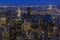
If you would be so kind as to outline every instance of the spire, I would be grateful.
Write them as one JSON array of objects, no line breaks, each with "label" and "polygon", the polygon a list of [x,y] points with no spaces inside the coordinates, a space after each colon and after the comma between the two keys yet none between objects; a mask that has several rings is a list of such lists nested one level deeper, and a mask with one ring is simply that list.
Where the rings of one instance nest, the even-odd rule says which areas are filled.
[{"label": "spire", "polygon": [[17,16],[20,17],[21,16],[21,12],[20,7],[18,7],[17,12]]}]

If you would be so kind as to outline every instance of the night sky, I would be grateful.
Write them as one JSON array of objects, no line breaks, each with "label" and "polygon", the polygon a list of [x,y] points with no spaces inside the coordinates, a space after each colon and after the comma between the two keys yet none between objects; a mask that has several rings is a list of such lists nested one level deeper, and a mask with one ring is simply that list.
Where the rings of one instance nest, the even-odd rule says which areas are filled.
[{"label": "night sky", "polygon": [[56,5],[60,5],[60,0],[0,0],[0,5],[12,5],[16,6],[27,5],[50,5],[48,4]]}]

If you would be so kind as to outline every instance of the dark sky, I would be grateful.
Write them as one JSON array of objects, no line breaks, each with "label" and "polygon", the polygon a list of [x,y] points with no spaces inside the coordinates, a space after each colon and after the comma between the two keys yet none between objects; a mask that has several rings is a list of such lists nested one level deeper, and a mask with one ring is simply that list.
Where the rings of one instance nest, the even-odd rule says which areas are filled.
[{"label": "dark sky", "polygon": [[12,5],[17,6],[21,5],[19,6],[24,5],[47,5],[51,4],[56,5],[60,5],[60,0],[0,0],[0,5]]}]

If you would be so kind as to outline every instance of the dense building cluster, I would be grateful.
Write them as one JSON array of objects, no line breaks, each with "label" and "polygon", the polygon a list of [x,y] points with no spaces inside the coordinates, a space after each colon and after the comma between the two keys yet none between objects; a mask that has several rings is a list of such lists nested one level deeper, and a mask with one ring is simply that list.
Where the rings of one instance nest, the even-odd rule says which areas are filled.
[{"label": "dense building cluster", "polygon": [[[0,9],[0,40],[60,40],[60,24],[59,26],[60,22],[59,23],[60,19],[60,16],[58,14],[60,14],[56,11],[58,10],[59,12],[59,10],[55,8],[53,12],[53,8],[49,7],[49,9],[47,6],[46,10],[44,7],[42,12],[42,8],[40,7],[41,8],[37,7],[38,8],[34,7],[36,8],[32,7],[33,8],[29,7],[25,7],[27,8],[21,7],[22,8],[18,7],[4,7],[6,8],[2,7]],[[56,14],[54,14],[55,12]],[[26,10],[26,11],[25,12],[25,10]],[[36,13],[36,11],[37,11],[37,12]]]}]

